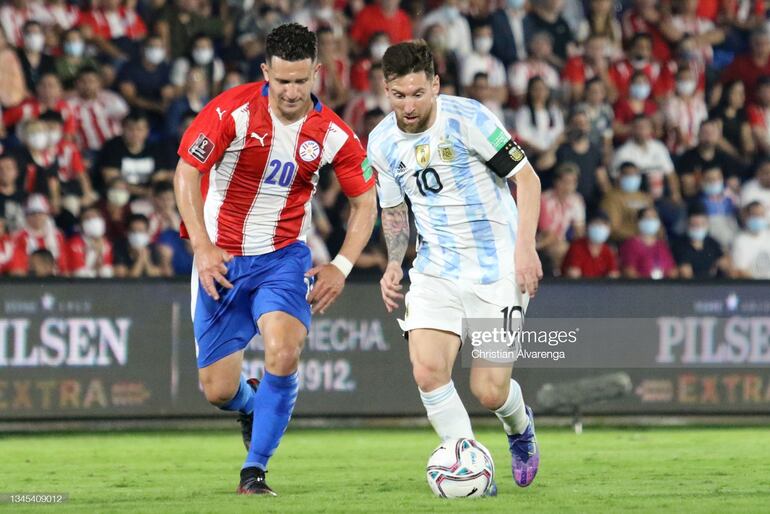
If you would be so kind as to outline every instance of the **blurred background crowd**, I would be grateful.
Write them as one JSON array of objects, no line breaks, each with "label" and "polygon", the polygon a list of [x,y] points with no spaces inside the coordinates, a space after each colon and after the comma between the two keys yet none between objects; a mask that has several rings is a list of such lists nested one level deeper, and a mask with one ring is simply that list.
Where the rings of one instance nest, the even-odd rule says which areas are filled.
[{"label": "blurred background crowd", "polygon": [[[348,122],[365,145],[369,131],[389,112],[379,63],[388,45],[421,36],[432,47],[443,92],[475,98],[496,113],[524,148],[544,183],[537,243],[547,276],[709,279],[713,277],[770,278],[770,28],[765,0],[403,0],[176,0],[4,0],[0,5],[0,276],[153,277],[189,274],[192,264],[191,246],[178,236],[179,219],[171,183],[178,143],[189,122],[214,95],[241,83],[260,80],[264,37],[276,25],[294,20],[317,31],[322,68],[314,93]],[[328,261],[342,245],[348,209],[332,174],[322,177],[313,207],[314,227],[309,241],[316,263]],[[378,226],[354,273],[377,277],[386,264],[386,252]]]}]

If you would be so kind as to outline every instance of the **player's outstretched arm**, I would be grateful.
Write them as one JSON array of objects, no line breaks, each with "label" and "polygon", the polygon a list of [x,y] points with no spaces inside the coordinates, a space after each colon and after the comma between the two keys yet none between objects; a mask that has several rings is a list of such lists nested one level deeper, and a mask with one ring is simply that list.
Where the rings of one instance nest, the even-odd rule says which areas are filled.
[{"label": "player's outstretched arm", "polygon": [[306,275],[317,277],[313,289],[308,297],[308,301],[311,305],[313,313],[319,312],[324,315],[326,309],[334,302],[343,289],[345,280],[370,238],[373,230],[377,212],[376,203],[376,193],[373,187],[357,197],[347,197],[350,204],[350,214],[348,220],[348,226],[345,239],[338,255],[328,264],[315,267],[308,271]]},{"label": "player's outstretched arm", "polygon": [[232,256],[225,251],[215,246],[210,240],[207,233],[203,216],[203,201],[201,193],[201,174],[197,169],[180,159],[174,177],[174,184],[176,200],[179,211],[189,235],[194,254],[194,262],[202,285],[205,291],[215,300],[219,300],[219,294],[216,289],[214,281],[226,288],[232,288],[232,284],[225,278],[227,271],[225,263],[232,260]]},{"label": "player's outstretched arm", "polygon": [[516,280],[522,293],[526,292],[533,298],[538,288],[539,282],[543,275],[541,262],[537,254],[535,238],[540,210],[541,185],[538,177],[530,164],[526,163],[522,169],[512,177],[517,187],[517,203],[519,214],[518,228],[515,252]]},{"label": "player's outstretched arm", "polygon": [[402,263],[409,244],[409,229],[408,208],[405,202],[393,207],[382,209],[382,225],[388,253],[388,264],[385,272],[380,282],[382,297],[388,312],[392,312],[399,307],[399,301],[404,295],[399,291],[403,288],[400,284],[403,277]]}]

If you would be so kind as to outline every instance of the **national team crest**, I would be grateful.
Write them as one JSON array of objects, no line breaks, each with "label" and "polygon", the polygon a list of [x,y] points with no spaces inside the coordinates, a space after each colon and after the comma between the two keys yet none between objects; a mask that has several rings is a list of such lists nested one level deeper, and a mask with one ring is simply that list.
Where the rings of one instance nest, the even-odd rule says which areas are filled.
[{"label": "national team crest", "polygon": [[438,151],[440,159],[445,162],[452,162],[456,157],[454,149],[450,142],[443,142],[438,145]]},{"label": "national team crest", "polygon": [[299,149],[299,154],[303,161],[310,162],[314,160],[319,156],[320,152],[320,147],[317,142],[312,140],[308,140],[301,145]]},{"label": "national team crest", "polygon": [[415,147],[415,152],[416,158],[418,165],[422,168],[426,168],[430,160],[430,144],[422,144]]}]

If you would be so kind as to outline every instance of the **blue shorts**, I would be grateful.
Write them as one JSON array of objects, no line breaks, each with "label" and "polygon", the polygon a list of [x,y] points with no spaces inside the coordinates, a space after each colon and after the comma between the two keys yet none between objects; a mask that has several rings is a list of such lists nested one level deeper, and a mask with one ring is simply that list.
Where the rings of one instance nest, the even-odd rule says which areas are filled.
[{"label": "blue shorts", "polygon": [[304,276],[312,264],[310,250],[304,243],[298,242],[268,254],[253,256],[236,256],[227,265],[228,270],[226,277],[233,285],[233,289],[226,289],[216,283],[220,298],[217,302],[209,296],[200,284],[197,274],[193,269],[192,286],[192,314],[198,367],[203,368],[227,356],[244,349],[258,332],[257,321],[263,313],[282,311],[298,319],[309,330],[311,318],[310,306],[305,299],[311,287],[311,279]]}]

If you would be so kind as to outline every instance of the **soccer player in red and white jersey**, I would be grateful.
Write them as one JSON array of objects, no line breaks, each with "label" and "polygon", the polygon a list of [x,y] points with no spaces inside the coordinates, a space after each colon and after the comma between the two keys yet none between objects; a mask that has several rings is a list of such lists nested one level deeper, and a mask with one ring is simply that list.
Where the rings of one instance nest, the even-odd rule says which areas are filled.
[{"label": "soccer player in red and white jersey", "polygon": [[[298,358],[310,324],[311,311],[324,313],[342,291],[346,277],[371,235],[376,214],[373,171],[357,138],[338,116],[311,94],[319,69],[316,36],[300,24],[284,24],[273,30],[266,39],[266,63],[261,66],[266,81],[238,86],[214,98],[197,116],[181,139],[175,182],[177,204],[193,248],[192,311],[200,380],[207,400],[221,409],[240,412],[248,454],[241,472],[238,494],[276,494],[264,483],[267,464],[287,426],[297,394]],[[311,269],[311,254],[304,240],[310,227],[311,199],[320,175],[333,171],[350,203],[347,234],[339,254],[330,263]],[[259,386],[241,375],[243,350],[257,333],[262,335],[265,351],[265,371]]]},{"label": "soccer player in red and white jersey", "polygon": [[86,67],[79,71],[76,82],[77,95],[69,100],[76,120],[77,128],[77,138],[80,149],[95,152],[100,150],[106,141],[122,133],[121,120],[129,113],[129,106],[121,96],[111,91],[104,89],[97,68]]}]

